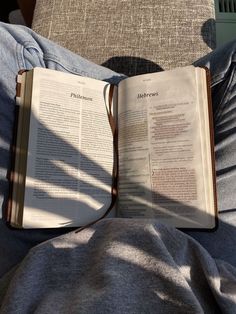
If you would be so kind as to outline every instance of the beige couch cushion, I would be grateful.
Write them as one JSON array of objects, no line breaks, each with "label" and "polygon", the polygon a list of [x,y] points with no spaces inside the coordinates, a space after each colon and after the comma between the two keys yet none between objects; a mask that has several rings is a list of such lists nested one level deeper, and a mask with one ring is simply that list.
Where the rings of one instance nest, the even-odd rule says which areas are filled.
[{"label": "beige couch cushion", "polygon": [[161,68],[167,69],[188,64],[215,48],[214,1],[210,0],[125,0],[91,0],[87,1],[67,0],[37,0],[32,27],[35,31],[90,60],[100,64],[104,64],[110,68],[128,75],[155,71]]}]

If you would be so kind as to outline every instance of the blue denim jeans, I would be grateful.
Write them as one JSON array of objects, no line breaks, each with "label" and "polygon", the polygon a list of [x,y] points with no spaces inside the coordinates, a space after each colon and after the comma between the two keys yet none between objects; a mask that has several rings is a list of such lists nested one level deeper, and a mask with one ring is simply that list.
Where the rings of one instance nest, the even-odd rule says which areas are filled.
[{"label": "blue denim jeans", "polygon": [[[236,266],[236,77],[235,73],[236,49],[236,40],[213,52],[194,63],[196,65],[206,66],[210,69],[212,81],[211,82],[214,118],[215,144],[216,169],[217,173],[217,186],[219,214],[219,226],[216,232],[200,232],[192,231],[187,233],[202,244],[213,257],[222,259]],[[94,64],[42,37],[25,27],[0,23],[0,203],[5,204],[8,187],[8,182],[6,178],[7,169],[9,165],[10,157],[9,149],[12,136],[15,100],[15,81],[17,72],[22,68],[29,69],[37,66],[49,68],[108,81],[115,84],[122,80],[125,76],[98,65]],[[23,257],[31,247],[43,241],[67,231],[65,230],[10,230],[1,220],[0,225],[0,252],[4,252],[0,258],[0,275],[7,271]]]}]

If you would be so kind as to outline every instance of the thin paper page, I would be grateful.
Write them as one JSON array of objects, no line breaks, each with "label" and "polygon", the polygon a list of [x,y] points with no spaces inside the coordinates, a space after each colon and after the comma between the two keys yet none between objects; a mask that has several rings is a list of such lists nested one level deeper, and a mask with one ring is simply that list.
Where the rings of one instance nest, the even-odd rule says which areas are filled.
[{"label": "thin paper page", "polygon": [[23,220],[25,228],[30,227],[47,227],[80,226],[99,218],[106,211],[110,204],[113,162],[113,138],[107,116],[107,110],[105,104],[108,93],[109,84],[103,82],[74,75],[68,76],[60,72],[36,69],[34,73],[33,100],[31,114],[26,183],[25,204]]},{"label": "thin paper page", "polygon": [[150,74],[129,79],[121,83],[119,98],[119,157],[120,162],[119,203],[120,215],[127,217],[143,216],[156,218],[163,222],[179,227],[201,227],[209,217],[206,213],[208,205],[205,197],[208,188],[204,179],[204,172],[206,168],[205,151],[206,146],[201,141],[205,125],[200,123],[200,119],[205,119],[205,116],[200,116],[199,107],[199,98],[197,86],[195,67],[190,67],[154,74]]}]

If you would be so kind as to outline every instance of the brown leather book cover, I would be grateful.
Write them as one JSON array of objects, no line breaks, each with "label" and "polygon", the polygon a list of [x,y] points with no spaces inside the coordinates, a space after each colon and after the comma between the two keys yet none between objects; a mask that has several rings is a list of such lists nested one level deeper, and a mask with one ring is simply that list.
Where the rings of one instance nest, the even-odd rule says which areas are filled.
[{"label": "brown leather book cover", "polygon": [[5,206],[3,214],[4,219],[9,223],[11,222],[11,217],[13,197],[13,187],[14,183],[15,167],[16,150],[17,136],[18,123],[19,113],[19,105],[17,102],[17,98],[20,97],[21,93],[21,87],[22,87],[21,83],[19,79],[19,76],[23,74],[27,70],[20,70],[17,75],[16,78],[16,83],[15,110],[15,114],[13,128],[12,140],[10,148],[10,166],[7,172],[7,179],[9,180],[8,199]]},{"label": "brown leather book cover", "polygon": [[211,78],[210,71],[207,67],[203,67],[206,71],[207,89],[208,101],[209,121],[210,134],[211,154],[212,165],[213,183],[214,199],[215,209],[214,207],[215,213],[215,220],[216,218],[215,224],[215,228],[212,229],[214,230],[218,228],[218,213],[217,196],[216,177],[215,159],[214,140],[214,128],[213,109],[212,105],[211,88]]}]

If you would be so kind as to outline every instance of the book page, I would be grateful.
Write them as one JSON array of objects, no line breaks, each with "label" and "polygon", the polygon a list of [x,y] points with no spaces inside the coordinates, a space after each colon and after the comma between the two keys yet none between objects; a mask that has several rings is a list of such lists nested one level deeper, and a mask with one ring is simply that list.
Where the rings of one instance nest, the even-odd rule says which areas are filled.
[{"label": "book page", "polygon": [[[215,210],[212,187],[213,183],[211,159],[211,153],[209,126],[209,119],[206,89],[206,77],[192,66],[175,70],[129,78],[120,83],[118,96],[119,102],[118,106],[119,152],[119,216],[126,217],[145,217],[156,218],[161,222],[182,228],[186,227],[192,228],[213,227],[215,223]],[[200,78],[204,81],[196,80]]]},{"label": "book page", "polygon": [[34,72],[33,93],[32,97],[30,125],[24,206],[23,223],[24,228],[77,226],[81,226],[99,218],[110,207],[113,163],[113,137],[108,119],[106,106],[108,101],[109,83],[56,71],[35,68]]}]

